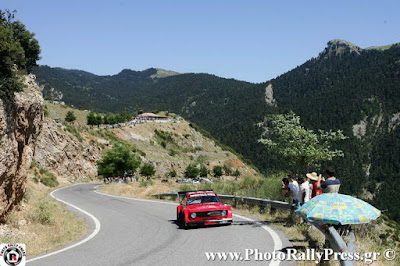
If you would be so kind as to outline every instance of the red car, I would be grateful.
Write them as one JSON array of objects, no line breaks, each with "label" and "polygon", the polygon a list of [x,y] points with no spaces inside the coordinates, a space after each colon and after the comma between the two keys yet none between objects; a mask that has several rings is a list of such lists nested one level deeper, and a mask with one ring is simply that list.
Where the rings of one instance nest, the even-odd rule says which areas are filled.
[{"label": "red car", "polygon": [[177,221],[181,223],[186,228],[190,226],[203,225],[224,224],[228,225],[232,223],[232,213],[230,205],[223,204],[218,196],[215,192],[207,190],[200,190],[198,191],[184,191],[178,192],[178,196],[180,205],[177,206]]}]

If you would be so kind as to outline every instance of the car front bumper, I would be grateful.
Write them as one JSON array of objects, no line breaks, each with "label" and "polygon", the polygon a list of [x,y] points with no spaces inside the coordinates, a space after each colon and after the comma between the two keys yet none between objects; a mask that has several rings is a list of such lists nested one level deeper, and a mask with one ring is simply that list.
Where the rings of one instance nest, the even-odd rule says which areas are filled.
[{"label": "car front bumper", "polygon": [[217,219],[207,220],[191,221],[187,221],[186,224],[188,226],[204,225],[221,224],[231,224],[233,220],[231,219],[233,218],[224,218],[222,219]]}]

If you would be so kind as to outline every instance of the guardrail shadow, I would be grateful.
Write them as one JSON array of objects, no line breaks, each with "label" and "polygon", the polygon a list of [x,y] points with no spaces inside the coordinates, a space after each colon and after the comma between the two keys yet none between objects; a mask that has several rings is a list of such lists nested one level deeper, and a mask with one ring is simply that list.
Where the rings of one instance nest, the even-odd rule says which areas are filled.
[{"label": "guardrail shadow", "polygon": [[[230,225],[222,224],[209,225],[205,226],[200,226],[202,225],[190,227],[191,228],[205,228],[212,227],[231,226],[250,226],[253,228],[257,228],[261,227],[265,225],[269,225],[271,224],[264,221],[233,221]],[[170,223],[177,226],[177,229],[185,229],[182,223],[181,223],[175,219],[173,220],[168,220]]]},{"label": "guardrail shadow", "polygon": [[[233,221],[230,225],[226,224],[222,224],[208,225],[205,226],[203,225],[188,227],[191,228],[205,228],[214,227],[233,226],[250,226],[254,228],[258,228],[263,226],[264,225],[268,225],[268,223],[261,221]],[[175,225],[179,228],[176,229],[185,229],[183,225],[183,224],[176,220],[168,220],[171,224]]]}]

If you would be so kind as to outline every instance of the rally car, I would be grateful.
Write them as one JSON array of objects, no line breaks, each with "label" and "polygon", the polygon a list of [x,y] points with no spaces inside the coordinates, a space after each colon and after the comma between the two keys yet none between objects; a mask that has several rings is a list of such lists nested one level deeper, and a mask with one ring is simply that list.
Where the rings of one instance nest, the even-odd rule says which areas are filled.
[{"label": "rally car", "polygon": [[232,212],[230,206],[222,203],[220,199],[216,193],[210,190],[199,190],[195,191],[182,191],[178,192],[179,205],[177,207],[177,221],[183,225],[186,228],[190,226],[203,225],[207,225],[224,224],[228,225],[232,223]]}]

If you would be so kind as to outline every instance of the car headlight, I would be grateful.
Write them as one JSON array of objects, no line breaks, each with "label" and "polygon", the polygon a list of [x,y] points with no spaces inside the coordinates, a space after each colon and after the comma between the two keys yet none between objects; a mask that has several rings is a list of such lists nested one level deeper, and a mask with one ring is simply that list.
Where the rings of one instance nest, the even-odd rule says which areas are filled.
[{"label": "car headlight", "polygon": [[221,213],[222,216],[226,216],[227,215],[227,211],[225,210],[224,209]]},{"label": "car headlight", "polygon": [[191,218],[193,218],[193,219],[197,217],[195,216],[197,216],[195,212],[193,212],[192,214],[191,212],[191,216],[190,214]]}]

